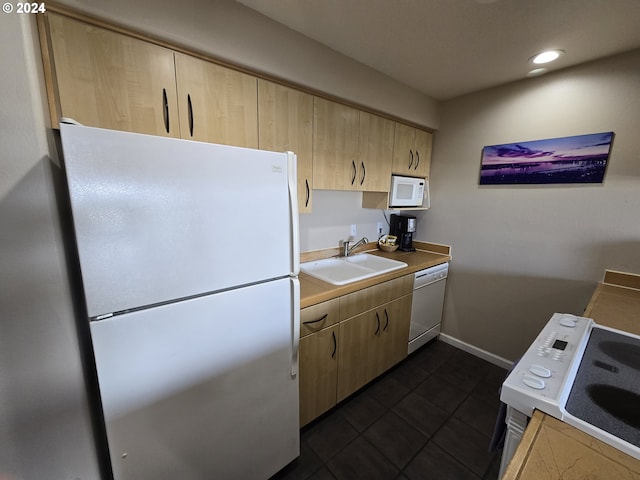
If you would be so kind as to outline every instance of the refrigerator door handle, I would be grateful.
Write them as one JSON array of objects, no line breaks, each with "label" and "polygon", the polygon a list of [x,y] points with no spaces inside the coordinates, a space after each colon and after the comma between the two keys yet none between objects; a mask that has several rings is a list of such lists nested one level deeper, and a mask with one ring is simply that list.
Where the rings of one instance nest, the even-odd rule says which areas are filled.
[{"label": "refrigerator door handle", "polygon": [[291,306],[292,304],[292,349],[291,372],[291,377],[296,377],[298,372],[299,354],[300,324],[300,283],[297,277],[290,278],[291,283],[292,299]]},{"label": "refrigerator door handle", "polygon": [[300,253],[298,204],[297,195],[297,158],[294,152],[287,152],[288,162],[288,181],[289,197],[291,221],[291,242],[292,244],[291,275],[296,276],[299,274],[300,264]]}]

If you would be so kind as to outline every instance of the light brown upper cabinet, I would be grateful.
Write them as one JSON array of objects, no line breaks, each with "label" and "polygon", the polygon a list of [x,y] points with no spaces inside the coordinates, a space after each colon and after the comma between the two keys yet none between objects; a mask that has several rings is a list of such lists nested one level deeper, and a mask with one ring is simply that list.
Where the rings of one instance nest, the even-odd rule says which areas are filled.
[{"label": "light brown upper cabinet", "polygon": [[213,63],[180,53],[175,53],[177,88],[180,113],[180,128],[183,138],[206,142],[232,145],[258,149],[257,82],[257,78]]},{"label": "light brown upper cabinet", "polygon": [[405,175],[421,177],[428,177],[430,170],[431,153],[432,145],[432,134],[400,123],[396,123],[395,134],[392,169],[394,173]]},{"label": "light brown upper cabinet", "polygon": [[356,109],[320,98],[315,97],[314,102],[313,168],[314,174],[313,187],[318,189],[341,190],[355,189],[357,174],[356,160],[358,143],[359,113]]},{"label": "light brown upper cabinet", "polygon": [[390,186],[391,166],[391,161],[393,150],[393,143],[395,126],[393,122],[385,118],[362,111],[360,111],[359,118],[358,154],[357,164],[360,176],[357,180],[357,189],[365,191],[388,191]]},{"label": "light brown upper cabinet", "polygon": [[314,146],[313,150],[314,188],[323,189],[338,190],[388,191],[390,180],[394,123],[384,118],[338,103],[316,97],[314,113]]},{"label": "light brown upper cabinet", "polygon": [[49,99],[52,125],[57,128],[59,117],[69,117],[84,125],[149,134],[179,137],[178,115],[173,51],[118,33],[91,25],[60,15],[49,13],[42,19],[49,23],[48,33],[41,22],[40,29],[43,55],[51,61],[45,63],[45,70],[49,80]]},{"label": "light brown upper cabinet", "polygon": [[259,148],[274,151],[293,151],[297,155],[298,197],[299,213],[310,213],[312,209],[313,163],[313,96],[306,93],[273,83],[259,78],[258,83],[258,122]]}]

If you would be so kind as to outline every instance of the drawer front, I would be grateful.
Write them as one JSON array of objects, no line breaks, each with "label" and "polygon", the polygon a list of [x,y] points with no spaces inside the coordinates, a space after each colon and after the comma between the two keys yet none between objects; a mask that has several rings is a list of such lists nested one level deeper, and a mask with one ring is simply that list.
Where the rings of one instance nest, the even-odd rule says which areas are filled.
[{"label": "drawer front", "polygon": [[317,332],[328,326],[335,324],[339,321],[339,297],[331,300],[314,305],[301,309],[300,322],[300,338],[312,333]]},{"label": "drawer front", "polygon": [[413,283],[414,275],[410,274],[345,295],[340,298],[340,319],[343,320],[354,316],[400,297],[411,293],[413,289]]}]

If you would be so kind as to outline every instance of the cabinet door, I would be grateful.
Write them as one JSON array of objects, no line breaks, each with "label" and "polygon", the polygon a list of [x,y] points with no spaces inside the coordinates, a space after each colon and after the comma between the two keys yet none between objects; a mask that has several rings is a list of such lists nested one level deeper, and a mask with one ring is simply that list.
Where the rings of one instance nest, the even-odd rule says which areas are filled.
[{"label": "cabinet door", "polygon": [[174,53],[170,50],[118,33],[91,25],[60,15],[48,13],[49,43],[54,90],[49,96],[57,97],[57,101],[50,99],[53,126],[57,127],[60,116],[71,118],[85,125],[124,131],[176,137],[180,137],[176,94],[174,60]]},{"label": "cabinet door", "polygon": [[233,70],[187,55],[176,53],[176,76],[182,138],[213,143],[232,145],[258,149],[257,79],[249,75]]},{"label": "cabinet door", "polygon": [[384,372],[407,357],[412,299],[412,295],[407,295],[378,308],[380,317],[383,321],[380,337],[379,348],[376,358],[377,371],[379,375]]},{"label": "cabinet door", "polygon": [[337,400],[342,400],[366,384],[378,375],[378,367],[376,359],[383,320],[376,310],[372,310],[339,323],[340,331],[340,342],[338,350],[340,359],[338,375]]},{"label": "cabinet door", "polygon": [[394,141],[393,162],[392,167],[393,173],[404,175],[411,175],[415,160],[415,129],[404,124],[396,123],[395,128]]},{"label": "cabinet door", "polygon": [[415,135],[415,145],[416,161],[414,167],[414,176],[428,177],[430,172],[430,168],[432,148],[432,134],[421,130],[416,130]]},{"label": "cabinet door", "polygon": [[300,427],[306,424],[328,410],[336,404],[336,395],[338,364],[339,327],[335,325],[312,334],[301,338],[299,346],[299,383],[300,405]]},{"label": "cabinet door", "polygon": [[388,191],[390,186],[391,168],[392,163],[395,123],[382,117],[364,112],[360,112],[359,117],[358,158],[356,162],[358,173],[356,184],[357,189],[365,191]]},{"label": "cabinet door", "polygon": [[314,101],[313,178],[313,187],[318,189],[341,190],[347,190],[356,189],[357,169],[356,161],[357,157],[359,111],[353,108],[316,97]]},{"label": "cabinet door", "polygon": [[393,173],[412,176],[423,177],[428,177],[430,168],[432,141],[432,134],[403,124],[396,123],[395,128],[394,144],[393,163],[392,167]]},{"label": "cabinet door", "polygon": [[258,83],[258,122],[259,148],[274,151],[292,151],[297,154],[298,199],[299,213],[311,213],[313,160],[312,156],[313,140],[313,96],[300,91],[285,87],[259,78]]}]

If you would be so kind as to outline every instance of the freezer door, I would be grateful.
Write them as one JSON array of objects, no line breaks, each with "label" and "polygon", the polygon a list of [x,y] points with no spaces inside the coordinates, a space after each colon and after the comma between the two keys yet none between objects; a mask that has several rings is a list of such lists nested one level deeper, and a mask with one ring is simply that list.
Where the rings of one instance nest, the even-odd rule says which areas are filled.
[{"label": "freezer door", "polygon": [[61,136],[79,258],[89,317],[95,317],[285,276],[296,273],[299,252],[297,248],[297,203],[290,200],[295,197],[295,159],[295,155],[196,142],[72,125],[61,124]]},{"label": "freezer door", "polygon": [[288,278],[140,311],[90,323],[111,458],[115,480],[267,479],[299,455],[298,384],[297,375],[292,375],[293,337],[296,330],[292,313],[295,289]]}]

